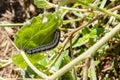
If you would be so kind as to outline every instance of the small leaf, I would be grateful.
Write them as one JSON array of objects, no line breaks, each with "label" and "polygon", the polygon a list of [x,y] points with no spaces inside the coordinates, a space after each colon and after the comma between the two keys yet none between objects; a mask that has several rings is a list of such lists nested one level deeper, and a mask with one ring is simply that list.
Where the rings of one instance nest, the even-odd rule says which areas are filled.
[{"label": "small leaf", "polygon": [[83,36],[89,33],[90,32],[88,27],[84,27],[86,28],[82,29],[82,34]]},{"label": "small leaf", "polygon": [[77,42],[73,44],[73,48],[80,46],[84,44],[89,41],[89,34],[86,34],[88,35],[84,35],[81,39],[80,37]]},{"label": "small leaf", "polygon": [[91,46],[95,43],[94,38],[90,38],[89,41],[89,45],[91,45]]},{"label": "small leaf", "polygon": [[60,56],[57,61],[55,65],[56,70],[59,70],[61,64],[64,57],[68,52],[66,49]]},{"label": "small leaf", "polygon": [[[26,70],[28,74],[31,78],[41,78],[28,66]],[[37,63],[33,65],[39,70],[42,71],[42,72],[46,70],[46,66],[44,66],[40,64]],[[48,74],[50,72],[45,73]]]},{"label": "small leaf", "polygon": [[98,61],[94,61],[94,65],[97,66],[98,66],[99,62],[100,63],[99,59]]},{"label": "small leaf", "polygon": [[97,34],[98,36],[103,33],[104,33],[104,28],[97,28]]},{"label": "small leaf", "polygon": [[[38,63],[43,66],[46,66],[47,64],[47,62],[44,56],[44,53],[40,53],[42,54],[29,55],[26,54],[31,63],[34,64]],[[12,54],[12,59],[14,64],[22,68],[26,68],[28,66],[22,56],[18,53],[13,55]]]},{"label": "small leaf", "polygon": [[27,65],[23,58],[20,54],[17,53],[17,54],[12,55],[12,60],[14,64],[22,68],[25,68]]},{"label": "small leaf", "polygon": [[97,36],[97,30],[96,29],[92,29],[90,33],[89,34],[89,38],[96,38]]},{"label": "small leaf", "polygon": [[[70,71],[69,69],[69,72],[68,72],[59,78],[59,80],[75,80],[75,76],[76,77],[74,72],[73,67]],[[61,59],[60,60],[59,64],[60,62],[59,66],[60,64],[59,68],[61,68],[67,64],[71,61],[70,57],[68,55],[68,51],[65,51],[64,53],[64,57]],[[65,55],[65,53],[66,53],[66,54]]]},{"label": "small leaf", "polygon": [[53,7],[55,6],[51,3],[50,3],[46,0],[34,0],[34,4],[39,8],[48,8],[48,9]]},{"label": "small leaf", "polygon": [[63,6],[67,4],[77,2],[77,0],[58,0],[60,1],[60,5],[64,5]]}]

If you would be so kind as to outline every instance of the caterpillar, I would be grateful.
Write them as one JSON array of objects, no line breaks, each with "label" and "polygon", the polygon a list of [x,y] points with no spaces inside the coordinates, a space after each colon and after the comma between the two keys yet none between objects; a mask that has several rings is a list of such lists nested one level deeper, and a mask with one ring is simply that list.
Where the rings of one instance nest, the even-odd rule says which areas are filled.
[{"label": "caterpillar", "polygon": [[60,38],[60,30],[56,30],[55,35],[53,41],[49,43],[44,45],[38,46],[37,47],[26,50],[25,52],[29,54],[34,54],[35,53],[44,51],[49,50],[55,47],[56,47],[59,42]]}]

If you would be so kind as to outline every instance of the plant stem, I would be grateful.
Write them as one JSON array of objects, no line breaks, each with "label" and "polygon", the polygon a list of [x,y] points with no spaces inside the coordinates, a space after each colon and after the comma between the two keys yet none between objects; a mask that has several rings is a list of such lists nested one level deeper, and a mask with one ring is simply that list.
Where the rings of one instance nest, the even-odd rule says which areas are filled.
[{"label": "plant stem", "polygon": [[6,67],[7,66],[11,64],[12,62],[11,58],[10,60],[9,60],[3,64],[2,65],[0,68]]},{"label": "plant stem", "polygon": [[64,25],[72,22],[76,22],[82,20],[79,18],[77,19],[65,20],[63,22]]},{"label": "plant stem", "polygon": [[25,25],[22,23],[13,23],[15,24],[9,23],[10,24],[4,23],[6,24],[0,24],[0,27],[19,27]]},{"label": "plant stem", "polygon": [[[99,11],[103,12],[101,10],[104,10],[108,12],[107,10],[104,9],[102,9],[96,6],[93,6],[92,4],[84,3],[84,2],[78,0],[78,2],[79,2],[85,5],[91,7],[92,9],[98,10],[98,11],[93,11],[94,13],[99,13]],[[89,10],[88,9],[77,9],[77,8],[69,8],[69,7],[63,7],[62,5],[60,8],[62,9],[65,9],[65,10],[70,10],[70,11],[78,11],[78,12],[89,12]],[[117,11],[117,9],[120,9],[120,5],[117,6],[115,7]],[[51,4],[53,7],[58,7],[58,5],[55,5],[55,4]],[[96,8],[99,8],[99,9]],[[113,13],[111,12],[114,15]],[[100,10],[99,9],[100,9]],[[103,13],[104,13],[104,12]],[[109,13],[108,14],[109,14]]]},{"label": "plant stem", "polygon": [[[19,27],[24,25],[24,23],[7,23],[9,24],[6,23],[4,24],[0,24],[0,27]],[[63,21],[63,24],[67,24],[73,22],[79,21],[81,19],[77,18],[79,19],[66,20]]]},{"label": "plant stem", "polygon": [[[63,9],[73,11],[85,12],[89,12],[89,10],[87,9],[82,9],[72,8],[60,6],[62,7],[59,8]],[[53,7],[58,7],[58,5],[53,4]],[[97,11],[93,11],[96,13],[96,12],[99,13]]]},{"label": "plant stem", "polygon": [[29,66],[32,70],[45,80],[48,80],[48,76],[37,69],[29,60],[25,54],[24,51],[20,51],[21,54],[25,61]]},{"label": "plant stem", "polygon": [[90,58],[86,58],[85,61],[83,69],[83,80],[88,80],[88,70],[90,66]]},{"label": "plant stem", "polygon": [[90,66],[92,75],[92,80],[97,80],[95,67],[94,62],[94,58],[91,58],[91,62]]},{"label": "plant stem", "polygon": [[120,24],[119,24],[116,26],[108,33],[103,37],[96,43],[85,52],[83,53],[72,61],[66,65],[58,71],[51,76],[49,76],[49,79],[51,80],[55,80],[56,78],[61,76],[68,71],[75,65],[81,61],[82,60],[86,58],[88,58],[92,56],[94,56],[95,52],[102,46],[111,38],[119,31],[120,31]]},{"label": "plant stem", "polygon": [[93,4],[86,3],[80,0],[78,0],[78,2],[91,8],[95,10],[97,10],[106,14],[110,16],[113,16],[117,18],[118,19],[120,19],[120,15],[116,14],[113,13],[105,9],[100,8],[96,6],[91,5]]}]

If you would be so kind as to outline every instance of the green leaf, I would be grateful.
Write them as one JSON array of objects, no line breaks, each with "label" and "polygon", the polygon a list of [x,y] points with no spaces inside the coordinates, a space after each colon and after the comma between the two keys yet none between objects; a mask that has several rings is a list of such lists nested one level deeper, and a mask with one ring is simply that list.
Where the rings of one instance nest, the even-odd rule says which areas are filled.
[{"label": "green leaf", "polygon": [[89,41],[89,35],[88,34],[86,35],[81,38],[79,38],[77,42],[73,44],[73,48],[78,47],[76,46],[80,46],[84,44]]},{"label": "green leaf", "polygon": [[74,48],[82,45],[89,41],[90,36],[89,32],[90,34],[90,31],[88,27],[84,27],[86,28],[82,29],[81,33],[83,37],[78,38],[75,42],[75,44],[74,42],[72,47]]},{"label": "green leaf", "polygon": [[104,28],[97,28],[97,35],[100,36],[100,34],[104,33]]},{"label": "green leaf", "polygon": [[102,29],[100,33],[100,31],[98,28],[98,32],[96,28],[95,30],[94,28],[90,30],[88,28],[84,28],[82,31],[82,33],[83,37],[78,39],[73,45],[72,47],[74,48],[80,46],[84,45],[85,43],[89,42],[89,44],[93,45],[95,41],[96,37],[97,39],[97,34],[100,34],[102,31]]},{"label": "green leaf", "polygon": [[83,36],[88,34],[90,32],[88,27],[84,27],[86,28],[82,29],[82,34]]},{"label": "green leaf", "polygon": [[63,6],[67,4],[77,2],[77,0],[59,0],[61,6],[62,4]]},{"label": "green leaf", "polygon": [[46,14],[40,14],[39,16],[35,17],[30,20],[19,30],[15,36],[15,40],[14,41],[16,45],[19,49],[28,50],[29,48],[33,48],[37,46],[40,46],[44,44],[48,44],[49,43],[53,40],[56,29],[61,25],[61,18],[60,18],[55,14],[57,13],[50,13]]},{"label": "green leaf", "polygon": [[50,3],[46,0],[34,0],[34,4],[39,8],[49,8],[47,9],[54,7],[54,4]]},{"label": "green leaf", "polygon": [[92,29],[90,33],[89,34],[89,38],[96,38],[97,36],[97,30],[96,29]]},{"label": "green leaf", "polygon": [[[28,74],[31,78],[40,78],[40,76],[39,76],[28,66],[26,70]],[[34,64],[37,69],[43,72],[44,71],[46,70],[46,66],[44,66],[40,64],[36,63],[37,64]],[[50,72],[45,73],[48,74]]]},{"label": "green leaf", "polygon": [[[32,64],[36,64],[36,63],[41,65],[45,67],[47,64],[47,62],[44,56],[44,53],[40,53],[42,54],[38,54],[28,55],[26,54],[28,58]],[[13,55],[12,54],[12,59],[14,64],[22,68],[26,68],[28,66],[22,56],[18,53]]]},{"label": "green leaf", "polygon": [[12,55],[12,60],[14,64],[22,68],[25,68],[27,65],[23,58],[20,54],[17,53],[17,54]]},{"label": "green leaf", "polygon": [[90,38],[89,41],[89,45],[91,45],[91,46],[95,43],[94,38]]},{"label": "green leaf", "polygon": [[66,49],[60,56],[55,64],[56,71],[57,70],[59,70],[61,64],[64,57],[68,52]]},{"label": "green leaf", "polygon": [[97,65],[101,62],[98,60],[96,61],[94,61],[94,65],[97,66],[99,66]]},{"label": "green leaf", "polygon": [[[69,69],[69,72],[68,72],[59,78],[59,80],[75,80],[75,76],[76,78],[73,67],[70,71]],[[60,65],[59,68],[61,68],[70,62],[71,60],[69,56],[67,51],[64,52],[64,57],[61,59],[63,60],[59,59],[61,60]],[[65,53],[66,53],[66,54],[65,55]]]}]

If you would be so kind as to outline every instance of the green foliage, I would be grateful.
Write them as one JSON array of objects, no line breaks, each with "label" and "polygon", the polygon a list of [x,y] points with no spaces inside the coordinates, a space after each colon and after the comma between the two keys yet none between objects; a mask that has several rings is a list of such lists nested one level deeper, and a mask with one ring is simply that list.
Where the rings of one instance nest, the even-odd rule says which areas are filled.
[{"label": "green foliage", "polygon": [[86,43],[90,43],[88,44],[93,45],[96,41],[96,40],[100,35],[104,33],[104,28],[95,27],[91,28],[91,29],[86,27],[86,28],[83,29],[81,33],[82,33],[82,37],[77,39],[78,40],[74,43],[73,44],[73,48],[83,45]]},{"label": "green foliage", "polygon": [[59,0],[60,4],[61,5],[65,5],[71,3],[77,2],[77,0]]},{"label": "green foliage", "polygon": [[[47,68],[45,67],[48,65],[39,64],[41,63],[37,63],[33,65],[37,68],[37,69],[47,74],[51,74],[48,72],[44,72]],[[29,76],[29,77],[34,78],[41,78],[28,66],[26,70]],[[43,60],[40,60],[45,62],[43,63],[47,63]]]},{"label": "green foliage", "polygon": [[55,6],[53,5],[46,0],[34,0],[34,4],[39,8],[51,8]]},{"label": "green foliage", "polygon": [[[29,55],[27,55],[27,56],[30,61],[31,62],[33,63],[31,64],[38,64],[45,67],[47,64],[47,62],[44,56],[44,53],[40,53],[42,54]],[[18,53],[19,54],[16,54],[12,55],[12,59],[14,63],[15,64],[20,67],[25,69],[25,67],[26,69],[28,65],[26,63],[22,56]],[[40,68],[41,68],[41,67],[40,66]]]},{"label": "green foliage", "polygon": [[24,50],[28,50],[30,48],[34,48],[34,47],[49,43],[51,42],[54,37],[54,34],[56,30],[61,24],[61,19],[56,16],[56,13],[49,13],[47,14],[41,14],[39,15],[40,16],[34,17],[29,21],[19,30],[15,36],[15,41],[14,41],[17,47]]},{"label": "green foliage", "polygon": [[[15,41],[14,41],[16,45],[19,49],[26,50],[30,48],[34,48],[34,47],[49,43],[53,40],[54,36],[54,34],[56,30],[61,24],[62,21],[61,20],[59,16],[54,13],[50,13],[46,14],[40,14],[39,16],[35,17],[34,17],[30,20],[26,22],[24,26],[19,30],[15,36]],[[26,54],[31,63],[38,67],[39,70],[43,71],[47,68],[46,67],[48,64],[45,57],[44,58],[44,53],[39,54],[29,55]],[[18,65],[20,67],[25,69],[26,68],[27,68],[27,72],[28,70],[30,76],[33,75],[34,75],[34,78],[35,77],[39,77],[37,75],[35,76],[34,73],[31,72],[33,72],[28,66],[20,54],[14,54],[12,57],[14,64]]]},{"label": "green foliage", "polygon": [[87,3],[91,3],[95,0],[85,0],[83,1]]},{"label": "green foliage", "polygon": [[12,57],[13,63],[18,66],[22,68],[25,68],[27,65],[23,58],[20,54],[14,54]]},{"label": "green foliage", "polygon": [[[60,65],[55,67],[59,67],[59,69],[63,67],[71,61],[71,59],[68,54],[68,51],[64,51],[61,57],[60,58],[59,60],[58,58],[58,62],[60,63],[55,62],[58,64]],[[71,70],[61,77],[60,76],[59,80],[75,80],[76,75],[75,74],[77,73],[74,73],[74,68],[71,69]],[[63,55],[64,55],[64,56],[63,57]]]},{"label": "green foliage", "polygon": [[[60,10],[61,13],[56,12],[52,13],[41,14],[38,16],[34,17],[30,20],[26,22],[24,26],[19,30],[15,36],[15,43],[18,48],[24,50],[28,50],[29,48],[33,48],[37,46],[39,46],[50,43],[53,40],[55,32],[62,23],[61,15],[59,17],[59,13],[63,15],[64,19],[70,19],[72,20],[64,20],[64,26],[61,27],[61,31],[62,29],[66,29],[66,31],[73,30],[79,26],[80,26],[82,21],[82,23],[91,21],[94,17],[99,16],[93,12],[95,10],[89,12],[85,11],[86,12],[75,11],[70,8],[68,8],[72,10],[71,11],[63,9],[62,10],[63,6]],[[94,22],[93,22],[91,26],[84,26],[86,27],[82,29],[75,33],[78,34],[77,38],[72,42],[73,56],[75,57],[79,55],[85,51],[90,47],[94,45],[106,32],[110,31],[111,27],[108,22],[109,17],[105,15],[104,19],[97,20]],[[48,67],[54,60],[52,56],[54,52],[57,53],[57,51],[53,51],[49,52],[51,54],[46,54],[45,52],[39,53],[41,54],[36,54],[30,55],[26,54],[28,58],[33,65],[37,67],[37,69],[47,74],[47,75],[51,75],[52,74],[50,71],[54,72],[57,71],[69,63],[72,59],[69,55],[69,49],[70,45],[68,46],[67,46],[57,60],[58,61],[55,61],[53,66]],[[102,68],[97,65],[102,65],[101,63],[101,58],[107,56],[107,53],[109,53],[108,48],[109,48],[117,42],[119,42],[120,40],[120,36],[118,33],[114,39],[107,43],[98,50],[96,55],[94,55],[96,61],[93,61],[96,63],[94,63],[98,70],[102,70]],[[29,67],[28,66],[20,54],[14,54],[12,57],[14,64],[15,64],[20,67],[26,69],[26,70],[31,78],[39,78],[39,76]],[[72,6],[75,8],[79,8],[78,7],[82,9],[89,7],[80,3],[76,3],[83,0],[60,0],[60,5],[64,6],[65,4],[67,7],[67,4],[72,3],[72,4],[68,5],[70,6],[75,3],[76,4]],[[55,7],[55,5],[51,3],[50,3],[46,0],[34,0],[35,5],[39,8],[47,8],[47,9]],[[72,68],[65,74],[59,78],[57,79],[60,80],[76,80],[76,76],[77,78],[74,68]],[[118,56],[120,51],[120,47],[118,46],[113,49],[115,50],[110,50],[114,53],[116,53],[114,56],[113,63],[114,69],[117,73],[118,65],[118,60],[119,62]],[[107,2],[108,1],[103,0],[95,3],[98,4],[102,7],[100,8],[104,8]],[[83,1],[87,4],[92,4],[93,1],[94,3],[94,0],[85,0]],[[88,77],[92,79],[91,72],[89,69]],[[103,79],[107,79],[109,76],[107,73]],[[75,23],[74,28],[72,24],[71,26],[72,21],[74,25]],[[80,75],[80,77],[83,72],[81,70]],[[78,18],[79,19],[74,19],[74,18]],[[65,39],[62,36],[63,40]],[[56,58],[56,55],[53,57]],[[61,47],[61,46],[62,45],[58,46]],[[57,49],[58,50],[62,48]],[[67,17],[66,15],[67,13]]]}]

